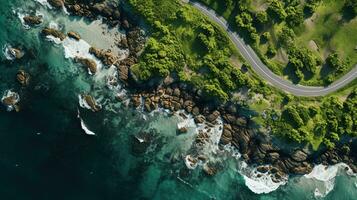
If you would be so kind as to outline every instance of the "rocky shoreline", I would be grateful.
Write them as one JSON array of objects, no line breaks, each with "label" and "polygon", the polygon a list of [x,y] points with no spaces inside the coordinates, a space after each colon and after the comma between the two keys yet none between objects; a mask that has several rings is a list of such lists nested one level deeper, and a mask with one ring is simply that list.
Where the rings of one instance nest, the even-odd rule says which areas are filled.
[{"label": "rocky shoreline", "polygon": [[[333,150],[326,149],[315,152],[308,148],[299,146],[291,148],[282,148],[276,143],[273,140],[268,133],[262,133],[256,128],[252,128],[253,122],[247,117],[239,114],[240,106],[230,102],[220,105],[213,105],[206,102],[201,91],[186,84],[169,77],[159,82],[161,84],[141,84],[136,82],[134,77],[130,74],[130,67],[137,63],[138,57],[144,46],[143,34],[138,26],[133,23],[120,5],[104,2],[97,3],[78,0],[49,0],[49,3],[56,8],[62,8],[64,5],[70,13],[74,15],[95,19],[99,16],[104,17],[104,21],[111,26],[118,26],[125,31],[126,36],[117,46],[129,48],[129,56],[123,60],[119,60],[118,56],[109,51],[94,48],[93,46],[89,52],[102,61],[104,65],[109,66],[113,65],[117,67],[120,80],[131,90],[131,105],[135,108],[142,106],[146,112],[150,112],[160,107],[174,112],[182,110],[193,116],[197,124],[208,123],[215,125],[219,116],[224,120],[223,131],[220,141],[220,147],[230,144],[236,147],[242,155],[243,160],[249,164],[257,167],[258,172],[272,174],[277,182],[288,174],[297,175],[307,174],[311,172],[315,164],[320,164],[331,165],[343,162],[349,165],[354,172],[357,172],[356,152],[356,140],[347,142],[337,147]],[[43,34],[60,38],[62,41],[67,35],[51,29],[44,29]],[[90,60],[84,60],[78,57],[76,60],[89,68],[92,73],[96,73],[96,69]],[[205,142],[204,137],[210,134],[209,131],[198,134],[196,141],[198,143]],[[18,77],[21,84],[26,85],[26,72],[19,72]],[[80,40],[80,36],[74,32],[66,34],[72,38]],[[212,175],[216,173],[216,169],[210,168],[205,170],[208,175]],[[183,134],[186,132],[185,127],[181,127],[178,131]],[[96,107],[93,111],[100,111]],[[91,99],[89,96],[85,96],[86,99]],[[38,20],[30,23],[36,24]]]}]

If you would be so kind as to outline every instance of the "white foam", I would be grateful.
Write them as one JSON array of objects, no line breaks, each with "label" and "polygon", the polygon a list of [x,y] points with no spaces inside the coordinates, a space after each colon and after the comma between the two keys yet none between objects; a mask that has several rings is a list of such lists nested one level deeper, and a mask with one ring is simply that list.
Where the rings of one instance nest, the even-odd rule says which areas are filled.
[{"label": "white foam", "polygon": [[81,124],[81,126],[84,131],[87,135],[97,135],[95,133],[88,129],[84,121],[80,118]]},{"label": "white foam", "polygon": [[7,60],[15,60],[16,58],[16,52],[12,49],[13,47],[9,44],[5,44],[2,49],[3,54]]},{"label": "white foam", "polygon": [[21,23],[26,30],[27,28],[27,30],[31,28],[28,24],[25,23],[24,18],[26,16],[25,13],[21,12],[23,11],[18,10],[16,11],[14,11],[17,15],[21,22]]},{"label": "white foam", "polygon": [[57,23],[53,21],[52,20],[49,24],[49,28],[57,30],[60,30],[61,29],[58,23]]},{"label": "white foam", "polygon": [[264,173],[261,177],[253,176],[249,177],[245,175],[243,175],[245,181],[245,185],[253,192],[257,194],[266,194],[276,190],[277,189],[282,185],[286,184],[286,181],[276,182],[273,181],[271,177],[271,175],[265,174]]},{"label": "white foam", "polygon": [[52,7],[47,0],[33,0],[35,1],[42,5],[42,6],[49,7],[47,8],[52,9]]},{"label": "white foam", "polygon": [[[82,39],[78,41],[74,39],[67,37],[63,40],[62,44],[64,48],[65,58],[72,58],[72,59],[77,57],[90,59],[96,62],[97,66],[97,71],[99,72],[103,67],[102,63],[94,56],[88,52],[91,46],[86,41],[82,40]],[[89,70],[88,68],[88,72],[91,74]]]},{"label": "white foam", "polygon": [[60,38],[55,37],[51,35],[47,35],[46,38],[46,40],[54,43],[58,45],[62,44],[62,42]]},{"label": "white foam", "polygon": [[96,135],[95,133],[88,129],[88,128],[83,120],[80,116],[80,112],[81,111],[77,110],[77,118],[80,119],[81,125],[81,127],[86,134],[89,135]]},{"label": "white foam", "polygon": [[341,163],[334,165],[330,166],[326,166],[321,164],[314,167],[311,173],[310,173],[303,176],[308,179],[313,179],[323,183],[322,187],[318,188],[315,189],[314,193],[315,197],[324,197],[332,191],[334,187],[335,183],[335,178],[340,171],[347,169],[346,174],[350,175],[354,175],[352,170],[347,164],[343,163]]},{"label": "white foam", "polygon": [[91,110],[91,108],[87,102],[82,96],[83,95],[78,95],[79,103],[80,107]]},{"label": "white foam", "polygon": [[184,160],[185,160],[185,164],[188,169],[192,169],[192,170],[196,168],[198,166],[198,162],[197,159],[193,158],[191,155],[187,155]]}]

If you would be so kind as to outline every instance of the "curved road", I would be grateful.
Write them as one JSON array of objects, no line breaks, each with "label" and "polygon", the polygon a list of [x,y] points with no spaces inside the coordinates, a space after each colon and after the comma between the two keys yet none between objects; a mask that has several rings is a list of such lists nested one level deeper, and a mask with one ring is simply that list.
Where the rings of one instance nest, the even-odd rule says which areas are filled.
[{"label": "curved road", "polygon": [[310,97],[319,96],[323,96],[338,90],[346,85],[352,81],[357,77],[357,65],[352,70],[336,81],[330,85],[326,87],[318,87],[308,86],[296,85],[290,82],[275,74],[264,64],[262,62],[251,47],[244,42],[237,34],[230,29],[228,24],[224,18],[216,15],[214,11],[196,2],[189,2],[196,8],[209,17],[209,18],[217,23],[226,30],[231,40],[238,49],[242,55],[246,60],[252,66],[256,73],[272,85],[282,90],[290,93],[297,96],[305,96]]}]

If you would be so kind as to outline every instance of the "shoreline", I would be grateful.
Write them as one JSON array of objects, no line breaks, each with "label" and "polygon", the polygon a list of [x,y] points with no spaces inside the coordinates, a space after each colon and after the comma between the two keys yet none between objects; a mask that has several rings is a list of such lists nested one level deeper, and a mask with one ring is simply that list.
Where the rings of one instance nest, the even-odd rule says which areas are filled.
[{"label": "shoreline", "polygon": [[[157,87],[141,87],[141,85],[136,83],[130,72],[130,67],[136,63],[143,46],[143,40],[138,38],[142,36],[139,28],[123,21],[119,21],[127,36],[127,44],[120,44],[129,47],[129,56],[123,60],[113,63],[117,67],[120,79],[127,87],[131,93],[131,105],[135,108],[142,106],[147,113],[160,108],[168,109],[173,113],[180,110],[184,110],[189,114],[194,116],[196,124],[201,124],[207,122],[214,124],[217,119],[221,117],[224,123],[222,133],[220,140],[221,147],[228,144],[232,144],[242,155],[243,160],[252,166],[256,166],[257,171],[264,173],[272,173],[278,182],[285,175],[298,175],[308,174],[312,171],[315,164],[325,164],[332,165],[341,162],[346,162],[354,172],[357,172],[356,162],[349,152],[336,151],[316,152],[312,152],[308,149],[300,148],[293,149],[289,153],[277,146],[271,141],[270,136],[265,133],[260,133],[257,129],[249,128],[252,123],[250,119],[239,114],[240,109],[240,105],[229,103],[223,105],[215,106],[208,104],[203,100],[202,92],[184,83],[178,83],[171,79],[164,80],[162,85]],[[91,9],[90,5],[70,4],[66,4],[68,12],[75,15],[94,19],[100,14],[92,12],[88,13]],[[117,24],[119,19],[114,17],[110,20],[107,12],[106,20],[109,25]],[[209,133],[203,132],[198,140],[199,142],[204,141]],[[103,66],[109,56],[98,58],[103,61]],[[86,8],[81,11],[77,6]],[[156,85],[154,80],[149,85]]]},{"label": "shoreline", "polygon": [[[136,48],[139,44],[132,40],[129,44],[129,56],[125,59],[113,65],[117,66],[121,79],[127,86],[132,94],[131,101],[131,105],[135,108],[139,107],[143,102],[144,110],[149,112],[160,107],[168,109],[172,112],[183,109],[189,114],[195,115],[195,122],[202,123],[203,121],[214,122],[218,117],[222,117],[224,122],[222,136],[219,143],[223,145],[230,143],[238,149],[242,155],[242,157],[248,164],[257,166],[257,170],[263,172],[269,172],[274,173],[277,179],[285,175],[303,175],[312,172],[313,166],[319,164],[332,165],[343,162],[349,165],[354,172],[357,172],[356,160],[350,155],[350,151],[346,152],[333,150],[327,150],[320,152],[312,152],[307,148],[294,148],[290,152],[286,152],[273,144],[268,133],[260,133],[255,129],[248,127],[251,123],[250,119],[239,114],[239,105],[233,105],[229,102],[223,105],[215,106],[209,105],[204,102],[200,91],[184,83],[177,83],[172,78],[166,79],[158,86],[153,88],[147,87],[147,82],[144,88],[141,88],[133,79],[130,74],[130,66],[135,64],[141,49]],[[65,3],[68,11],[74,15],[94,19],[102,13],[90,12],[91,6],[85,5],[83,10],[77,8],[82,8],[80,2],[74,5]],[[131,28],[136,27],[128,24],[130,20],[122,9],[118,9],[121,10],[120,15],[125,14],[123,18],[125,22],[121,23],[127,35]],[[106,12],[105,16],[109,25],[114,24],[119,24],[118,20],[115,16],[110,16],[110,12]],[[114,8],[108,5],[107,11]],[[271,167],[264,167],[264,165],[271,165]]]}]

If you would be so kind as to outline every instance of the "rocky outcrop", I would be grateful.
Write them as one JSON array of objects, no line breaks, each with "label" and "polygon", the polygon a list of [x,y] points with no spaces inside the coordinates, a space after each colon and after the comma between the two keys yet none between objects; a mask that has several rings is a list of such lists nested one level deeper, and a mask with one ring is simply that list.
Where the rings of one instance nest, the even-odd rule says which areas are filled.
[{"label": "rocky outcrop", "polygon": [[42,17],[40,16],[26,16],[24,17],[23,18],[23,19],[26,24],[31,26],[38,25],[42,23]]},{"label": "rocky outcrop", "polygon": [[20,106],[19,108],[18,104],[20,100],[19,94],[10,90],[7,90],[4,95],[1,99],[2,104],[7,108],[7,112],[8,111],[16,110],[14,111],[18,112],[20,111]]},{"label": "rocky outcrop", "polygon": [[11,48],[9,49],[11,54],[13,55],[15,59],[20,59],[24,56],[24,52],[21,50],[17,48]]},{"label": "rocky outcrop", "polygon": [[66,35],[60,31],[52,28],[46,28],[42,30],[42,34],[46,36],[50,36],[49,35],[60,39],[62,42],[66,37]]},{"label": "rocky outcrop", "polygon": [[29,84],[30,76],[28,73],[23,70],[19,70],[17,73],[16,78],[17,76],[17,81],[23,86],[27,86]]},{"label": "rocky outcrop", "polygon": [[101,110],[101,107],[97,102],[91,95],[84,94],[80,95],[82,96],[82,98],[85,102],[91,109],[93,112],[97,112]]},{"label": "rocky outcrop", "polygon": [[58,8],[62,8],[64,5],[64,0],[48,0],[48,3],[52,6]]},{"label": "rocky outcrop", "polygon": [[85,58],[76,57],[75,60],[77,62],[81,64],[86,68],[89,70],[90,74],[95,74],[97,71],[97,65],[95,61],[91,59]]},{"label": "rocky outcrop", "polygon": [[78,41],[79,40],[81,39],[81,36],[77,33],[73,31],[71,31],[67,33],[68,37],[72,38]]},{"label": "rocky outcrop", "polygon": [[118,61],[118,57],[114,55],[111,51],[112,50],[103,50],[93,47],[92,46],[89,50],[89,52],[102,61],[105,65],[110,66],[114,64]]}]

